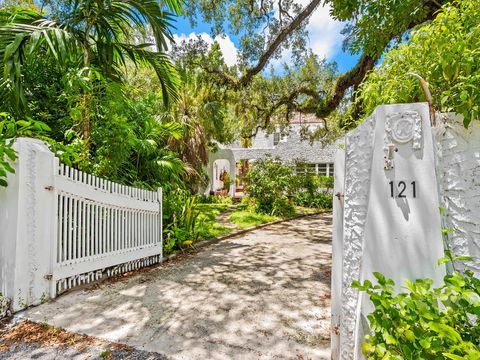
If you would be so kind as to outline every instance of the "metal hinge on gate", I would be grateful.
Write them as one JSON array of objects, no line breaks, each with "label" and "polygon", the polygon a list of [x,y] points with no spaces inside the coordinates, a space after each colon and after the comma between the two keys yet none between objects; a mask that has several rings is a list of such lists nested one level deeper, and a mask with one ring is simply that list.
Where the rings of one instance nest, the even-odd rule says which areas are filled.
[{"label": "metal hinge on gate", "polygon": [[340,193],[341,192],[338,192],[334,195],[341,201],[343,197],[344,199],[344,194]]},{"label": "metal hinge on gate", "polygon": [[54,187],[52,186],[46,186],[45,189],[49,191],[55,190],[54,189]]},{"label": "metal hinge on gate", "polygon": [[51,274],[47,274],[43,277],[47,280],[52,280],[53,279],[53,275]]}]

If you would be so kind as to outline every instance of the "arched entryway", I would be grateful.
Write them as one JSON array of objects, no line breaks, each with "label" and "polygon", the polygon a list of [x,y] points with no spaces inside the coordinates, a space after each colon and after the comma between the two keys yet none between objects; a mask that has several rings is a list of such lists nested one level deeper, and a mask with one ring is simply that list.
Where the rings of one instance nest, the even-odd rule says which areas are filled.
[{"label": "arched entryway", "polygon": [[221,149],[215,153],[209,153],[209,161],[207,167],[207,172],[209,179],[209,183],[204,193],[209,194],[213,192],[221,192],[226,190],[226,195],[233,196],[235,195],[236,183],[236,176],[237,172],[236,167],[236,162],[232,151],[228,149]]}]

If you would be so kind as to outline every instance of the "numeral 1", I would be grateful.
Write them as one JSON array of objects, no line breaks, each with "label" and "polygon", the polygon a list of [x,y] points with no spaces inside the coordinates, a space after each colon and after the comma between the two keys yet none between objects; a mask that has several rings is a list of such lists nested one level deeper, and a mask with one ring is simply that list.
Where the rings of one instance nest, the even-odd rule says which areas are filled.
[{"label": "numeral 1", "polygon": [[[404,193],[407,187],[406,182],[404,181],[399,181],[397,185],[397,186],[399,190],[397,198],[405,198],[407,197]],[[390,194],[392,198],[395,198],[395,194],[394,181],[390,181],[389,183],[390,187]],[[416,181],[412,181],[411,183],[412,189],[412,197],[415,198],[417,197],[416,185]]]}]

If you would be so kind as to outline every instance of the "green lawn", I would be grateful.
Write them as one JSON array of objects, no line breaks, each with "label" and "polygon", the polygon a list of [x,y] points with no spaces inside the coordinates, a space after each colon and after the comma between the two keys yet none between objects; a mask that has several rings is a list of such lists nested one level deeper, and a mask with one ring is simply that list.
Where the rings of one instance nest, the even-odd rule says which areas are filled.
[{"label": "green lawn", "polygon": [[274,221],[281,218],[264,214],[259,214],[244,210],[238,210],[231,213],[230,216],[230,220],[238,227],[242,229]]},{"label": "green lawn", "polygon": [[219,214],[227,210],[229,206],[228,204],[199,204],[195,206],[200,213],[197,219],[197,229],[199,233],[201,239],[208,239],[220,236],[227,234],[232,231],[232,230],[217,223],[217,218]]},{"label": "green lawn", "polygon": [[[228,210],[232,206],[229,204],[225,204],[213,203],[211,204],[200,204],[196,205],[196,208],[200,213],[197,220],[197,231],[198,229],[200,239],[208,239],[225,235],[236,229],[229,228],[219,224],[217,219],[220,214]],[[244,229],[282,219],[280,217],[255,213],[242,208],[234,211],[229,215],[230,221],[239,229]],[[299,214],[312,213],[319,210],[299,207],[296,207],[296,213]]]}]

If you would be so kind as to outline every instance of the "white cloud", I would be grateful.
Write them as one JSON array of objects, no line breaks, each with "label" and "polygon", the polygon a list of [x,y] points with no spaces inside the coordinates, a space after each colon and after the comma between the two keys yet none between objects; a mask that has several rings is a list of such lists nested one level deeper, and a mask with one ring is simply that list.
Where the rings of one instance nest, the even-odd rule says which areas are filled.
[{"label": "white cloud", "polygon": [[232,41],[228,35],[218,35],[214,38],[205,32],[199,33],[192,32],[188,35],[182,33],[173,35],[174,41],[178,44],[185,40],[187,41],[192,40],[196,40],[202,38],[207,44],[212,45],[216,41],[219,45],[225,62],[228,66],[232,66],[236,64],[238,60],[238,51],[235,45]]},{"label": "white cloud", "polygon": [[309,33],[310,45],[314,53],[320,56],[329,59],[336,55],[341,48],[343,37],[341,33],[344,23],[334,20],[330,15],[330,7],[318,7],[311,16],[307,29]]},{"label": "white cloud", "polygon": [[[307,28],[309,39],[308,45],[314,53],[321,57],[324,57],[330,60],[341,50],[341,46],[343,39],[341,33],[344,23],[334,20],[330,15],[330,6],[320,6],[311,14]],[[211,45],[215,40],[219,43],[224,59],[227,65],[231,66],[237,63],[238,59],[238,50],[228,35],[218,35],[213,39],[209,34],[204,32],[200,33],[191,32],[187,35],[183,33],[173,35],[175,42],[179,43],[183,40],[194,40],[200,37],[206,42]],[[291,64],[292,50],[284,50],[279,59],[272,59],[270,63],[276,71],[280,71],[284,63]],[[311,0],[297,0],[297,3],[305,7]]]},{"label": "white cloud", "polygon": [[[344,23],[334,20],[330,15],[330,6],[319,6],[312,14],[306,29],[309,35],[307,46],[311,48],[313,53],[323,58],[324,57],[330,60],[340,51],[343,39],[343,35],[341,33]],[[276,71],[280,71],[284,63],[291,64],[292,51],[288,49],[283,51],[279,59],[271,59],[270,63]],[[297,3],[303,7],[309,4],[310,0],[298,0]]]},{"label": "white cloud", "polygon": [[237,63],[238,59],[238,51],[235,45],[227,34],[227,36],[222,36],[218,35],[214,38],[219,44],[221,50],[226,64],[229,66],[235,65]]}]

